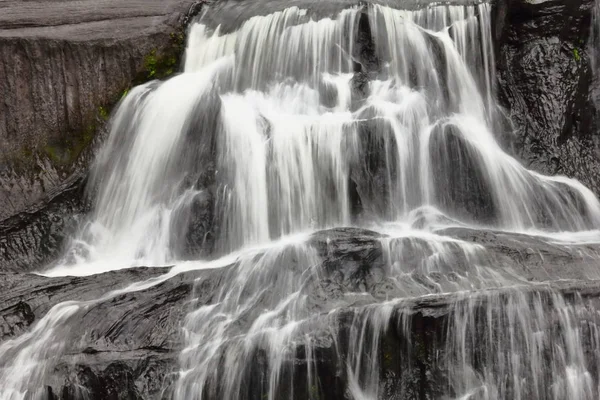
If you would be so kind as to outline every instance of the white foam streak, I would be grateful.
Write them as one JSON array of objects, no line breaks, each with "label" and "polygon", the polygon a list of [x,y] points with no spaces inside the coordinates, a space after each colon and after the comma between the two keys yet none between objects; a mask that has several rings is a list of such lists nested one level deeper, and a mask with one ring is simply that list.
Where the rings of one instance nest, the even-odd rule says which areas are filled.
[{"label": "white foam streak", "polygon": [[322,74],[328,72],[348,72],[352,70],[352,62],[348,55],[352,55],[353,33],[358,9],[348,9],[341,12],[336,19],[325,18],[316,21],[306,17],[306,11],[295,7],[290,7],[282,11],[263,16],[252,17],[235,32],[222,35],[219,27],[213,32],[209,32],[205,25],[199,24],[192,27],[186,55],[185,71],[194,71],[221,57],[236,53],[236,62],[233,86],[241,91],[247,88],[264,89],[271,83],[291,79],[309,82],[313,87],[317,85]]},{"label": "white foam streak", "polygon": [[[228,227],[228,242],[233,249],[244,243],[258,242],[289,233],[337,223],[349,223],[349,209],[346,178],[348,173],[343,150],[344,137],[353,129],[351,114],[347,112],[329,112],[324,110],[319,102],[318,92],[302,84],[289,85],[279,84],[273,86],[266,94],[248,90],[244,95],[228,95],[223,97],[221,156],[220,165],[233,185],[226,188],[224,217]],[[328,204],[337,204],[338,210],[328,208]],[[235,112],[235,119],[228,113]]]},{"label": "white foam streak", "polygon": [[[159,85],[151,83],[135,88],[123,101],[111,123],[111,134],[93,170],[93,184],[98,186],[97,200],[90,221],[86,223],[65,259],[49,275],[76,274],[96,273],[138,265],[164,265],[172,261],[172,219],[179,210],[189,205],[200,192],[189,187],[182,186],[185,176],[185,165],[182,168],[180,156],[185,145],[189,119],[197,105],[206,99],[209,93],[214,90],[216,76],[231,67],[232,58],[222,58],[200,72],[181,74]],[[68,272],[73,265],[81,271]]]}]

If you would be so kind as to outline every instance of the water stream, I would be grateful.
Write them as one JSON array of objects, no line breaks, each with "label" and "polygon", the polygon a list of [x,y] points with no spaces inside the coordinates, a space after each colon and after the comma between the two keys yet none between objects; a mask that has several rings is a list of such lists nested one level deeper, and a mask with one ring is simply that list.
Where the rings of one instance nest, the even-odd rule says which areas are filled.
[{"label": "water stream", "polygon": [[[270,14],[251,17],[236,28],[213,27],[202,18],[189,29],[183,72],[164,82],[151,82],[131,90],[110,119],[111,134],[93,169],[91,186],[96,193],[94,210],[75,235],[63,259],[44,273],[49,276],[88,275],[140,265],[175,265],[168,274],[113,291],[94,301],[59,303],[25,335],[0,344],[0,399],[24,399],[36,394],[62,353],[69,327],[84,310],[124,293],[145,290],[188,270],[223,268],[226,276],[212,304],[192,306],[182,324],[183,347],[171,396],[176,399],[324,399],[334,385],[327,377],[343,376],[345,398],[359,400],[418,398],[409,385],[422,358],[446,365],[447,375],[425,377],[445,389],[430,399],[597,399],[600,395],[600,336],[592,300],[577,295],[566,298],[553,282],[563,278],[552,271],[534,281],[477,242],[452,234],[452,229],[497,230],[559,246],[600,242],[600,203],[588,188],[569,178],[543,176],[525,168],[498,145],[495,119],[499,111],[494,92],[495,66],[489,3],[473,5],[435,5],[404,11],[381,5],[352,6],[323,18],[295,6]],[[334,295],[325,291],[341,278],[327,268],[328,254],[337,252],[337,239],[316,240],[315,231],[350,226],[370,229],[372,237],[357,229],[355,236],[377,248],[381,257],[372,261],[368,284],[340,285]],[[209,195],[214,202],[213,260],[182,262],[181,244],[195,203]],[[423,343],[429,333],[413,323],[419,306],[453,293],[446,319],[444,343]],[[587,279],[600,279],[600,270],[593,261],[585,272]],[[423,356],[413,349],[440,348],[440,354]],[[390,387],[391,373],[399,384]],[[322,369],[336,364],[336,372]]]}]

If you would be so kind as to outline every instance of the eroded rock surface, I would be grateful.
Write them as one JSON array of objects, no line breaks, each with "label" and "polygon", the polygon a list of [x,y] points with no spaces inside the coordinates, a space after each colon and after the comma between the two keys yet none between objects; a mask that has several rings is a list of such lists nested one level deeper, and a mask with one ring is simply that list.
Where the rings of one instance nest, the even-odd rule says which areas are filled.
[{"label": "eroded rock surface", "polygon": [[165,77],[177,71],[184,46],[185,26],[193,14],[199,11],[201,2],[189,0],[120,1],[116,0],[88,1],[59,0],[50,2],[32,1],[4,1],[0,6],[0,150],[0,269],[34,268],[54,258],[61,247],[63,226],[73,224],[73,215],[87,211],[81,186],[104,131],[104,126],[112,108],[133,85],[152,79]]},{"label": "eroded rock surface", "polygon": [[550,0],[533,2],[522,0],[503,0],[495,2],[495,38],[497,54],[498,84],[499,98],[506,108],[516,131],[513,144],[516,153],[527,166],[545,174],[553,175],[558,174],[576,178],[593,190],[596,194],[600,194],[600,163],[597,113],[593,97],[594,86],[597,85],[592,68],[593,47],[591,31],[594,0]]},{"label": "eroded rock surface", "polygon": [[[390,238],[375,232],[352,228],[317,232],[307,242],[320,258],[319,279],[306,283],[305,289],[315,317],[308,320],[305,332],[318,344],[312,356],[319,372],[313,388],[307,384],[305,349],[299,343],[294,365],[284,365],[280,394],[284,399],[293,391],[296,398],[310,398],[317,393],[328,399],[344,399],[348,383],[344,365],[352,353],[348,340],[353,325],[368,317],[383,303],[398,297],[387,329],[373,331],[382,336],[378,349],[382,380],[390,393],[403,393],[407,396],[428,396],[446,393],[450,371],[444,354],[448,351],[449,330],[456,314],[465,308],[478,310],[485,316],[490,309],[505,310],[498,303],[529,296],[546,304],[558,293],[568,302],[579,302],[592,309],[600,300],[600,288],[596,282],[578,279],[600,249],[594,245],[574,247],[550,243],[546,240],[503,233],[456,228],[444,232],[450,238],[457,238],[483,246],[490,266],[499,274],[512,271],[529,272],[531,280],[548,283],[518,289],[503,288],[420,297],[405,296],[410,285],[427,285],[427,291],[433,290],[436,281],[441,285],[452,274],[440,272],[424,274],[421,266],[427,241],[419,238]],[[17,338],[33,329],[52,307],[62,302],[75,300],[79,309],[64,323],[54,327],[57,340],[64,342],[64,349],[48,365],[42,390],[51,398],[76,399],[86,396],[90,399],[169,398],[177,378],[179,353],[183,347],[182,325],[188,312],[219,301],[219,291],[229,284],[239,265],[235,262],[228,266],[184,272],[145,289],[106,296],[111,291],[125,288],[133,283],[159,279],[169,270],[165,268],[142,268],[123,270],[87,277],[48,278],[35,275],[7,274],[0,276],[0,329],[2,341]],[[250,388],[241,398],[258,400],[263,392],[268,369],[268,361],[258,350],[255,368],[249,370]],[[403,266],[411,277],[411,282],[393,281],[386,246],[391,243],[399,246]],[[283,251],[275,268],[301,276],[306,274],[306,266],[299,263],[292,246],[288,257]],[[485,337],[473,338],[475,349],[481,341],[481,357],[488,356]],[[459,257],[450,254],[447,259],[456,273],[460,275]],[[247,329],[253,320],[250,315],[247,321],[240,321],[239,329]],[[592,314],[581,312],[581,318],[588,318]]]}]

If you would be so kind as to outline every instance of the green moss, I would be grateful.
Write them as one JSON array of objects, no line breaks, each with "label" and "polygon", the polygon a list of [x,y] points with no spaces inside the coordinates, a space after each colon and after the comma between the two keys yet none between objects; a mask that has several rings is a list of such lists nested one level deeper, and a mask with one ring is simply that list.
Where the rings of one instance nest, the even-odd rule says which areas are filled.
[{"label": "green moss", "polygon": [[62,157],[60,153],[60,149],[58,147],[50,145],[46,145],[44,148],[44,151],[49,158],[53,161],[56,162],[60,162],[62,161]]},{"label": "green moss", "polygon": [[319,389],[317,385],[311,385],[309,388],[309,396],[310,400],[318,400],[320,397],[320,393]]},{"label": "green moss", "polygon": [[178,62],[178,56],[170,49],[163,53],[159,54],[155,48],[144,58],[144,65],[145,75],[147,79],[160,79],[165,78],[173,74],[175,68]]},{"label": "green moss", "polygon": [[100,106],[98,110],[98,113],[100,117],[104,120],[108,120],[109,116],[109,113],[105,107],[101,106]]},{"label": "green moss", "polygon": [[33,156],[34,152],[31,147],[27,146],[25,146],[21,149],[21,153],[20,156],[25,159],[31,158]]},{"label": "green moss", "polygon": [[383,363],[384,367],[386,370],[391,368],[392,366],[393,356],[388,352],[384,352],[383,359]]},{"label": "green moss", "polygon": [[143,70],[134,81],[135,86],[151,79],[163,79],[172,75],[176,70],[182,54],[184,50],[185,37],[182,30],[170,33],[170,44],[161,50],[153,49],[144,57]]},{"label": "green moss", "polygon": [[90,124],[78,135],[74,135],[70,138],[58,141],[53,141],[47,144],[43,148],[43,154],[47,157],[54,163],[56,167],[64,167],[69,166],[75,162],[81,154],[92,142],[95,136],[96,128],[96,124]]},{"label": "green moss", "polygon": [[576,61],[579,62],[581,60],[581,56],[578,48],[574,48],[573,50],[573,54]]},{"label": "green moss", "polygon": [[148,79],[149,78],[153,78],[156,74],[156,68],[158,61],[156,55],[156,49],[154,49],[145,57],[144,62],[144,67],[146,71]]},{"label": "green moss", "polygon": [[185,35],[182,29],[170,34],[170,43],[164,48],[151,50],[143,59],[142,71],[134,78],[130,85],[110,98],[97,108],[95,112],[91,112],[84,120],[82,129],[68,134],[65,138],[51,140],[47,143],[36,143],[27,145],[11,154],[7,155],[12,165],[24,173],[39,167],[35,161],[38,158],[49,159],[56,168],[69,168],[92,143],[96,135],[96,130],[109,120],[111,112],[115,105],[127,95],[132,87],[146,82],[152,79],[164,79],[176,72],[182,54],[184,50]]}]

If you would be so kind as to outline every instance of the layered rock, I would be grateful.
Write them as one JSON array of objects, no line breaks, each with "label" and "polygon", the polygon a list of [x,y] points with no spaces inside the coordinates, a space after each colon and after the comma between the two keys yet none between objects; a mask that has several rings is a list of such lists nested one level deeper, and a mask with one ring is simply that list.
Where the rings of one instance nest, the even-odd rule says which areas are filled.
[{"label": "layered rock", "polygon": [[[583,312],[589,307],[592,311],[600,300],[600,287],[584,277],[600,251],[598,246],[550,244],[546,239],[496,232],[454,228],[443,232],[449,238],[456,238],[483,246],[489,264],[499,276],[517,272],[530,281],[548,283],[512,288],[487,289],[476,292],[419,297],[403,296],[410,285],[424,285],[435,292],[432,282],[442,283],[461,275],[460,250],[448,258],[454,272],[423,275],[419,268],[427,240],[416,238],[388,238],[375,232],[356,229],[337,229],[315,233],[307,242],[321,260],[317,281],[309,281],[304,289],[314,317],[301,329],[294,358],[284,363],[279,394],[286,399],[293,390],[295,398],[344,398],[349,379],[345,365],[360,354],[351,348],[352,330],[365,326],[380,338],[375,349],[369,349],[366,340],[364,352],[378,353],[381,383],[392,399],[400,393],[418,398],[447,394],[453,350],[451,330],[458,314],[468,309],[485,329],[486,316],[492,309],[509,323],[511,309],[498,306],[519,298],[550,304],[556,295],[579,307],[579,317],[591,324],[592,313]],[[85,277],[47,278],[33,275],[5,274],[0,278],[0,327],[3,342],[11,338],[21,338],[39,324],[52,307],[62,302],[75,300],[78,311],[61,323],[46,327],[54,332],[53,348],[63,349],[48,356],[41,389],[50,398],[74,399],[137,398],[170,398],[179,370],[178,357],[183,345],[181,327],[187,312],[219,301],[219,292],[229,285],[238,262],[229,265],[214,269],[192,269],[169,277],[165,268],[138,268]],[[249,386],[242,398],[257,399],[263,395],[268,374],[268,358],[257,349],[255,366],[248,371]],[[401,245],[403,269],[414,269],[409,282],[393,281],[385,249],[386,243]],[[281,271],[289,270],[302,276],[308,273],[291,252],[289,257],[281,257],[275,267]],[[382,327],[367,320],[382,307],[393,307],[389,318]],[[480,352],[479,357],[488,357],[486,335],[473,337],[473,348]],[[318,379],[310,384],[307,374],[307,356],[316,367]],[[250,314],[247,321],[239,321],[239,329],[247,329],[253,322]],[[310,358],[303,341],[310,338],[312,348]],[[131,287],[135,282],[145,282],[145,286]],[[220,388],[212,388],[217,399]],[[404,298],[391,303],[386,301],[398,297]],[[127,291],[109,293],[130,286]],[[584,341],[592,339],[583,332]],[[549,313],[557,311],[550,306]]]},{"label": "layered rock", "polygon": [[[8,99],[0,112],[0,136],[3,151],[0,201],[8,206],[0,212],[0,269],[12,271],[31,270],[49,261],[60,248],[65,232],[75,229],[75,214],[87,211],[82,188],[97,134],[111,107],[130,85],[172,73],[180,54],[182,18],[190,6],[185,2],[136,1],[118,4],[108,0],[93,4],[63,1],[45,15],[39,2],[12,2],[2,5],[0,44],[0,98]],[[315,318],[306,329],[316,344],[310,357],[318,372],[318,381],[309,383],[307,345],[300,343],[292,360],[284,366],[278,397],[345,399],[349,378],[345,363],[356,353],[347,339],[358,321],[391,298],[398,298],[385,327],[368,326],[381,339],[371,354],[379,357],[378,371],[387,397],[434,398],[449,394],[452,347],[448,345],[456,314],[467,308],[478,318],[476,328],[486,329],[484,315],[518,296],[528,303],[551,304],[554,295],[580,308],[575,323],[585,327],[598,322],[594,313],[600,300],[600,287],[589,278],[597,279],[598,245],[558,245],[541,238],[499,232],[453,228],[438,233],[483,248],[487,258],[481,260],[502,278],[521,288],[481,289],[477,293],[418,295],[459,283],[468,265],[460,248],[449,249],[450,270],[423,275],[417,266],[433,253],[421,251],[428,246],[425,238],[389,238],[375,232],[356,229],[341,229],[317,233],[308,242],[318,255],[320,278],[306,287]],[[65,301],[77,301],[78,312],[56,328],[55,337],[65,342],[61,352],[52,356],[40,388],[48,398],[169,398],[179,369],[178,358],[183,345],[180,326],[188,311],[203,305],[216,304],[219,291],[230,282],[236,263],[218,269],[187,271],[147,287],[107,296],[110,291],[162,275],[166,268],[131,269],[83,278],[53,278],[4,272],[0,277],[0,340],[5,342],[32,331],[53,306]],[[588,93],[591,75],[586,47],[591,1],[497,1],[496,30],[500,94],[518,129],[515,149],[530,166],[546,173],[562,173],[579,178],[598,192],[592,103]],[[257,399],[264,395],[269,365],[263,349],[256,350],[256,366],[247,375],[249,391],[240,398]],[[392,282],[385,245],[391,242],[403,249],[398,261],[404,268],[415,268],[405,282]],[[199,229],[182,232],[186,246],[198,244],[204,237],[207,208],[212,208],[212,198],[198,203]],[[484,336],[471,338],[476,360],[489,357]],[[478,187],[455,188],[454,197],[466,201]],[[560,320],[554,309],[546,309],[550,321]],[[476,275],[470,277],[474,289],[483,286]],[[596,340],[590,331],[582,331],[584,341]],[[467,207],[486,213],[485,207],[470,203]],[[357,196],[376,189],[356,187]],[[296,268],[292,257],[280,268]],[[218,384],[212,389],[216,399],[222,389]],[[503,313],[498,321],[508,322],[509,316]],[[590,371],[600,368],[591,360]],[[209,168],[208,187],[214,172]],[[548,329],[547,336],[561,335]]]},{"label": "layered rock", "polygon": [[511,128],[516,130],[513,140],[514,149],[525,165],[542,173],[552,175],[558,174],[576,178],[593,190],[596,194],[600,194],[600,154],[598,150],[598,129],[597,112],[592,94],[596,83],[591,62],[596,44],[591,43],[591,31],[594,0],[549,0],[532,2],[523,0],[503,0],[495,2],[495,38],[497,54],[498,86],[498,95],[513,123]]},{"label": "layered rock", "polygon": [[0,97],[4,100],[0,105],[0,202],[3,206],[0,210],[0,266],[4,269],[35,268],[56,256],[63,238],[63,227],[72,224],[72,215],[85,211],[81,187],[112,108],[132,86],[148,80],[165,77],[177,71],[184,44],[185,26],[192,14],[199,11],[199,3],[191,0],[149,1],[65,1],[52,1],[51,7],[47,2],[8,1],[0,5]]}]

